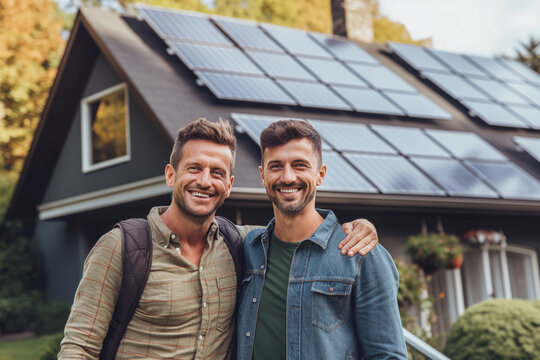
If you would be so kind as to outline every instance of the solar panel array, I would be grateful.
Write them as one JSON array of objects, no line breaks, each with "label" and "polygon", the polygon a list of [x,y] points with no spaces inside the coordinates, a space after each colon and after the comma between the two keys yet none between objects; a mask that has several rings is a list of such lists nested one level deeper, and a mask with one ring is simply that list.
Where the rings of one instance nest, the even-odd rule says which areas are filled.
[{"label": "solar panel array", "polygon": [[138,5],[139,14],[167,44],[170,50],[180,58],[219,99],[302,106],[307,107],[421,118],[450,119],[451,115],[420,93],[411,85],[387,68],[356,44],[346,39],[279,26],[189,12]]},{"label": "solar panel array", "polygon": [[513,139],[516,144],[522,149],[528,153],[538,161],[540,162],[540,138],[525,137],[519,136],[515,136]]},{"label": "solar panel array", "polygon": [[540,130],[540,76],[518,61],[452,53],[410,45],[394,43],[389,43],[390,49],[409,65],[434,84],[468,109],[471,113],[490,125],[497,126]]},{"label": "solar panel array", "polygon": [[[467,132],[382,125],[368,125],[325,120],[307,119],[321,135],[323,140],[323,160],[327,166],[327,176],[320,190],[368,193],[379,192],[385,194],[404,194],[413,195],[540,200],[540,182],[512,162],[505,156],[476,134]],[[279,117],[235,113],[230,117],[258,144],[260,132]],[[529,144],[528,149],[534,149],[540,158],[540,139],[520,138],[515,141],[521,144],[534,141],[534,146]]]}]

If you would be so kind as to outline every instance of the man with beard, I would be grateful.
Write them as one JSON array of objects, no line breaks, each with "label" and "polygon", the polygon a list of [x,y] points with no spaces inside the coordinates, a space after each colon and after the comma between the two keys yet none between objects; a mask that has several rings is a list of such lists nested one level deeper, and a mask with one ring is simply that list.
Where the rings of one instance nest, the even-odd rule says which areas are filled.
[{"label": "man with beard", "polygon": [[[132,317],[128,324],[116,352],[115,359],[156,358],[222,359],[228,357],[233,330],[233,317],[235,312],[237,280],[234,259],[214,217],[216,211],[230,194],[234,179],[233,173],[236,142],[232,128],[226,122],[213,123],[200,119],[179,130],[165,173],[166,184],[173,189],[172,203],[167,207],[153,207],[147,217],[151,232],[152,255],[149,275]],[[59,358],[64,359],[80,358],[97,359],[102,351],[103,341],[109,329],[117,326],[111,322],[122,282],[123,270],[121,231],[115,228],[100,238],[86,259],[83,273],[66,327]],[[376,241],[361,251],[368,251],[377,243],[374,232],[365,235],[357,228],[366,227],[363,222],[357,222],[353,243],[365,238]],[[244,235],[250,228],[238,227]]]},{"label": "man with beard", "polygon": [[244,240],[245,272],[239,302],[241,311],[238,317],[237,331],[238,359],[258,360],[269,359],[408,359],[397,302],[398,275],[392,258],[380,244],[365,256],[342,257],[336,247],[345,236],[333,212],[315,208],[316,187],[322,184],[326,173],[326,166],[322,164],[321,137],[308,122],[297,120],[281,120],[270,125],[260,134],[261,156],[260,176],[272,203],[275,216],[266,228],[251,231]]}]

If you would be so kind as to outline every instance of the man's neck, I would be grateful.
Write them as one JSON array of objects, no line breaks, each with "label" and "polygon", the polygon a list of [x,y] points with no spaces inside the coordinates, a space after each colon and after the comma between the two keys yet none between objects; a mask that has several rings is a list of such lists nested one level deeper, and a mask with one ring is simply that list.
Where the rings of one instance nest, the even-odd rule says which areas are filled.
[{"label": "man's neck", "polygon": [[189,246],[202,246],[206,241],[206,236],[213,221],[213,216],[210,217],[202,223],[195,221],[184,214],[176,205],[173,201],[166,211],[160,215],[165,224],[173,233],[177,235],[180,242]]},{"label": "man's neck", "polygon": [[279,239],[285,242],[299,242],[310,237],[317,229],[324,219],[315,209],[314,204],[311,206],[306,206],[303,211],[292,216],[284,213],[279,210],[274,206],[275,224],[274,233]]}]

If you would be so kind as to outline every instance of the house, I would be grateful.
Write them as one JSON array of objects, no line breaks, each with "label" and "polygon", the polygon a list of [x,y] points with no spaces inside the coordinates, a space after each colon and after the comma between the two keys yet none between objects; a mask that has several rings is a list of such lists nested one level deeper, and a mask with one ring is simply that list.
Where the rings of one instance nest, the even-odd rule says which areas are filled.
[{"label": "house", "polygon": [[540,299],[538,254],[540,247],[540,76],[513,61],[454,54],[402,44],[381,45],[358,43],[343,38],[234,19],[144,6],[139,8],[139,18],[86,7],[80,10],[7,215],[21,220],[34,230],[43,255],[47,289],[53,297],[71,302],[81,274],[84,259],[97,239],[118,221],[130,217],[144,217],[151,206],[169,203],[171,194],[163,174],[177,130],[199,117],[228,119],[236,125],[238,148],[233,193],[218,212],[240,224],[266,224],[273,214],[258,175],[259,153],[257,134],[270,122],[279,118],[299,118],[311,121],[323,136],[328,175],[316,198],[320,207],[333,208],[341,222],[365,216],[377,226],[381,242],[394,257],[403,257],[407,238],[425,228],[474,238],[479,244],[468,243],[463,269],[441,270],[433,276],[431,291],[435,294],[439,328],[443,331],[470,305],[490,297]]}]

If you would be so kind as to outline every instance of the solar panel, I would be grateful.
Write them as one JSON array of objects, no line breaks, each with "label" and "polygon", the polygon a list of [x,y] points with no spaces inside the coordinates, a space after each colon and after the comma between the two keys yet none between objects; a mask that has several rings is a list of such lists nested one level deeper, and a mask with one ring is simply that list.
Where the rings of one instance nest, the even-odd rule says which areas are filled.
[{"label": "solar panel", "polygon": [[540,200],[540,183],[534,178],[523,170],[512,163],[489,163],[472,161],[467,163],[474,170],[487,182],[492,186],[505,198],[531,200]]},{"label": "solar panel", "polygon": [[507,80],[513,80],[522,81],[521,77],[511,71],[500,63],[495,59],[486,57],[470,55],[464,55],[478,65],[493,77],[504,81]]},{"label": "solar panel", "polygon": [[322,151],[323,162],[327,168],[327,172],[322,184],[319,188],[320,190],[331,191],[355,192],[370,193],[375,193],[379,191],[367,181],[361,174],[342,158],[339,154],[332,152]]},{"label": "solar panel", "polygon": [[281,47],[266,34],[263,30],[258,27],[257,23],[240,20],[225,19],[214,17],[214,22],[241,47],[245,49],[252,49],[283,53],[284,51]]},{"label": "solar panel", "polygon": [[278,117],[259,115],[246,114],[232,113],[231,118],[244,129],[248,136],[260,146],[260,133],[273,122],[282,119]]},{"label": "solar panel", "polygon": [[405,113],[379,92],[368,88],[364,89],[360,88],[355,88],[340,86],[332,86],[332,88],[350,103],[356,111],[370,113],[376,113],[392,115],[405,115]]},{"label": "solar panel", "polygon": [[450,119],[453,117],[448,113],[423,95],[418,93],[399,93],[384,91],[385,95],[400,106],[404,110],[406,114],[412,117],[414,117],[444,119]]},{"label": "solar panel", "polygon": [[468,100],[461,101],[475,114],[485,122],[491,125],[522,128],[529,128],[528,124],[523,121],[510,112],[503,106],[495,103],[491,103]]},{"label": "solar panel", "polygon": [[310,36],[314,39],[337,58],[345,62],[357,62],[375,65],[379,64],[378,60],[377,60],[359,46],[356,44],[346,39],[335,37],[317,33],[310,33]]},{"label": "solar panel", "polygon": [[233,46],[232,42],[204,15],[195,13],[181,12],[169,9],[162,9],[140,5],[137,5],[138,12],[155,31],[163,38],[171,40],[183,40]]},{"label": "solar panel", "polygon": [[331,58],[331,55],[319,45],[316,41],[309,37],[307,32],[300,30],[267,24],[261,24],[261,27],[283,47],[292,54],[327,58]]},{"label": "solar panel", "polygon": [[499,61],[503,63],[516,73],[520,75],[520,77],[529,82],[536,85],[540,86],[540,75],[528,67],[524,64],[518,61],[509,59],[499,59]]},{"label": "solar panel", "polygon": [[523,104],[527,104],[528,101],[503,84],[497,81],[490,79],[485,79],[469,78],[469,81],[481,89],[493,99],[503,103]]},{"label": "solar panel", "polygon": [[508,83],[508,87],[509,86],[520,94],[524,96],[528,99],[530,103],[535,105],[540,106],[540,87],[530,84],[523,82],[518,83]]},{"label": "solar panel", "polygon": [[342,151],[354,151],[371,153],[394,154],[398,153],[392,147],[387,144],[379,137],[369,130],[366,125],[354,123],[348,123],[333,121],[310,120],[310,122],[326,141],[336,149]]},{"label": "solar panel", "polygon": [[325,85],[318,83],[301,82],[285,80],[276,80],[280,85],[284,87],[287,91],[300,105],[308,107],[333,109],[344,110],[352,110],[352,108],[342,100]]},{"label": "solar panel", "polygon": [[540,138],[523,137],[519,136],[514,136],[513,141],[517,144],[524,150],[540,162]]},{"label": "solar panel", "polygon": [[444,188],[447,193],[451,196],[481,197],[486,198],[495,198],[499,195],[489,187],[458,161],[453,159],[412,158],[411,160],[433,179]]},{"label": "solar panel", "polygon": [[297,59],[322,81],[328,84],[358,86],[367,88],[368,85],[343,65],[335,60],[299,57]]},{"label": "solar panel", "polygon": [[380,66],[375,66],[359,64],[348,64],[349,67],[375,88],[389,90],[403,91],[408,92],[417,92],[417,90],[412,86],[386,67]]},{"label": "solar panel", "polygon": [[287,54],[282,54],[270,53],[255,51],[247,51],[247,54],[271,77],[277,78],[306,80],[311,81],[317,81],[310,73],[293,58]]},{"label": "solar panel", "polygon": [[430,136],[456,157],[460,159],[471,159],[486,160],[505,161],[506,157],[480,137],[474,133],[433,129],[425,130],[428,134]]},{"label": "solar panel", "polygon": [[287,104],[296,104],[296,102],[292,99],[278,86],[270,79],[262,77],[257,77],[217,73],[198,71],[194,73],[205,83],[215,96],[221,99],[235,100],[254,101],[270,103]]},{"label": "solar panel", "polygon": [[461,77],[451,73],[444,73],[429,71],[424,71],[423,74],[430,80],[454,98],[459,99],[471,99],[490,100],[487,96]]},{"label": "solar panel", "polygon": [[399,150],[402,154],[410,156],[417,155],[423,156],[450,157],[450,154],[442,148],[429,137],[420,129],[416,128],[381,125],[369,125],[373,130]]},{"label": "solar panel", "polygon": [[376,155],[354,154],[346,153],[344,155],[349,161],[384,193],[391,194],[406,194],[429,195],[446,195],[443,191],[434,184],[423,174],[408,161],[404,157],[381,155]]},{"label": "solar panel", "polygon": [[540,130],[540,109],[535,107],[509,106],[509,109],[516,114],[533,128]]},{"label": "solar panel", "polygon": [[438,58],[442,60],[450,69],[457,73],[467,76],[476,76],[485,77],[489,75],[478,67],[474,65],[472,62],[467,60],[463,55],[442,51],[432,49],[428,49],[429,52],[433,54]]},{"label": "solar panel", "polygon": [[414,68],[418,70],[433,70],[438,71],[449,72],[448,68],[434,57],[427,52],[425,48],[419,46],[397,43],[390,42],[388,45],[390,49],[394,52],[401,58]]},{"label": "solar panel", "polygon": [[243,52],[236,48],[229,48],[169,41],[168,44],[171,48],[190,69],[195,70],[209,70],[240,73],[246,74],[263,75],[262,71],[256,67],[253,63]]}]

